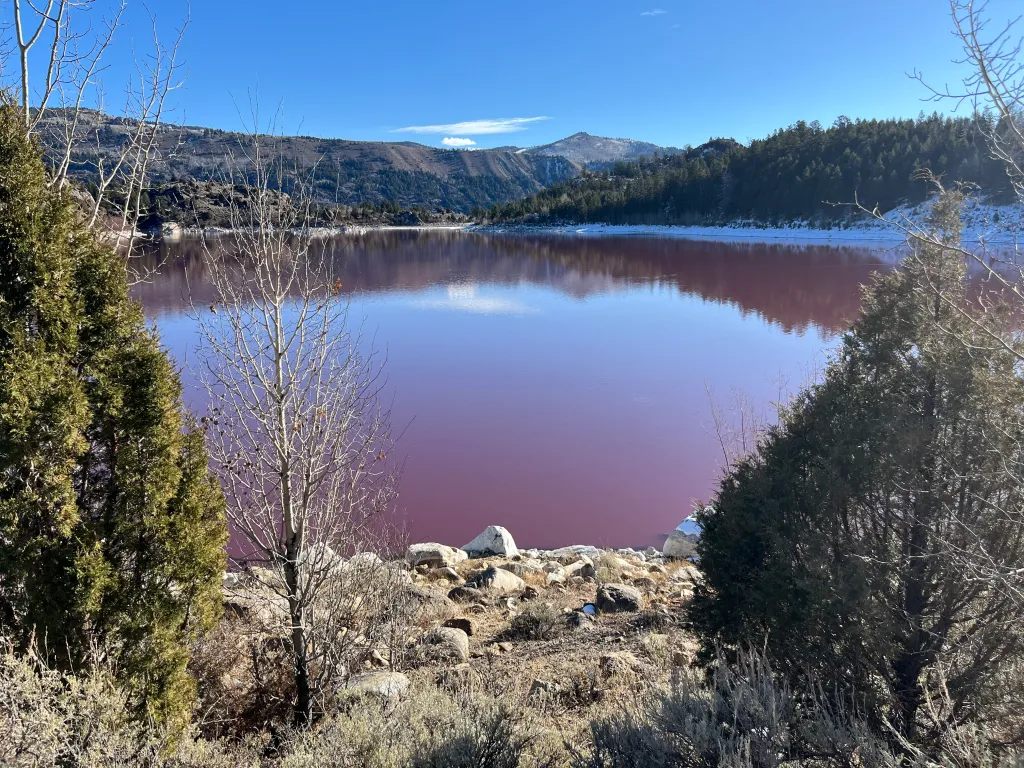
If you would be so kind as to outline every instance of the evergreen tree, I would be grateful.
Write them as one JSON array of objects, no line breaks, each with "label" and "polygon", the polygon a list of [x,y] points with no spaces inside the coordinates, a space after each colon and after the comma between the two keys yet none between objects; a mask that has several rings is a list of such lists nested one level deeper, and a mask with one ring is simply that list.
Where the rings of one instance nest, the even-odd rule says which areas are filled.
[{"label": "evergreen tree", "polygon": [[899,205],[924,201],[931,191],[918,172],[925,168],[946,179],[976,182],[997,200],[1013,194],[1002,164],[992,157],[985,140],[986,117],[947,119],[936,114],[916,120],[839,120],[828,130],[801,122],[745,147],[733,141],[718,139],[682,154],[618,163],[609,171],[587,173],[581,178],[558,183],[527,199],[498,206],[489,215],[493,220],[538,219],[549,221],[602,222],[617,224],[692,224],[750,220],[768,223],[802,220],[828,224],[847,219],[850,209],[855,196],[865,205],[887,211]]},{"label": "evergreen tree", "polygon": [[153,332],[147,329],[139,306],[129,298],[123,260],[88,231],[68,191],[49,188],[41,156],[11,108],[0,109],[0,630],[24,650],[31,645],[57,662],[79,669],[97,648],[111,659],[139,714],[178,724],[187,716],[194,686],[186,670],[189,642],[218,618],[221,602],[220,579],[225,563],[226,529],[222,495],[209,476],[202,431],[189,421],[182,407],[180,380]]},{"label": "evergreen tree", "polygon": [[1012,322],[1006,311],[972,312],[964,259],[951,246],[959,244],[959,193],[946,193],[936,206],[934,224],[944,248],[918,242],[906,264],[867,290],[864,309],[820,383],[804,391],[759,446],[722,481],[712,507],[701,514],[700,565],[706,577],[688,611],[708,659],[723,648],[764,647],[780,669],[802,685],[808,677],[865,709],[873,723],[889,722],[908,742],[928,745],[951,723],[986,722],[1009,699],[1005,674],[1024,658],[1024,517],[1024,382],[1009,344]]}]

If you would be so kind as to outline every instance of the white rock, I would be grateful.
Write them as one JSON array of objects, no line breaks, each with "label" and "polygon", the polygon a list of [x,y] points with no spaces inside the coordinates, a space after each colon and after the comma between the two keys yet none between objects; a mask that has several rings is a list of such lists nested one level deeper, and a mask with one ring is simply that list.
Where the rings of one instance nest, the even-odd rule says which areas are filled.
[{"label": "white rock", "polygon": [[451,567],[467,559],[467,555],[465,551],[437,543],[418,543],[410,545],[406,554],[406,560],[411,568],[423,565],[433,568]]},{"label": "white rock", "polygon": [[696,554],[695,539],[693,535],[685,533],[677,529],[670,534],[665,543],[662,550],[663,554],[666,558],[691,558]]},{"label": "white rock", "polygon": [[601,554],[601,550],[595,547],[587,545],[572,545],[547,552],[546,556],[557,560],[570,561],[575,561],[578,557],[583,556],[591,558],[596,558]]},{"label": "white rock", "polygon": [[504,556],[510,558],[518,556],[519,551],[512,536],[504,527],[492,525],[470,542],[461,548],[465,552],[471,557]]},{"label": "white rock", "polygon": [[469,657],[469,642],[467,633],[461,628],[442,627],[433,630],[421,639],[420,644],[426,655],[436,660],[447,660],[459,663],[467,661]]},{"label": "white rock", "polygon": [[593,561],[588,556],[581,556],[578,560],[565,566],[563,571],[566,578],[577,575],[583,578],[591,578],[595,576],[596,572]]},{"label": "white rock", "polygon": [[500,568],[490,567],[472,577],[466,582],[467,586],[482,589],[501,594],[507,594],[520,592],[526,587],[526,583],[519,577],[512,573]]},{"label": "white rock", "polygon": [[525,560],[503,563],[497,563],[497,567],[513,573],[521,577],[531,573],[543,573],[543,567],[539,561],[531,559],[523,559]]},{"label": "white rock", "polygon": [[357,675],[349,680],[346,687],[351,690],[372,694],[389,699],[402,697],[407,693],[410,687],[410,680],[406,675],[396,672],[375,671]]}]

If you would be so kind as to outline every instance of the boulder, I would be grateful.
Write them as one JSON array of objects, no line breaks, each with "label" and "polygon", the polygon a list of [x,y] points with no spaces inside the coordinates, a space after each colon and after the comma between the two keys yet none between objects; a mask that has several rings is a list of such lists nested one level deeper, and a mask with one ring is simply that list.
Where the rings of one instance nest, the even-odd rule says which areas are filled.
[{"label": "boulder", "polygon": [[643,607],[643,599],[641,594],[636,588],[622,584],[611,583],[601,585],[597,591],[595,602],[597,609],[603,612],[637,612]]},{"label": "boulder", "polygon": [[576,611],[568,615],[567,622],[568,627],[573,630],[591,631],[594,627],[594,622],[593,617],[580,611]]},{"label": "boulder", "polygon": [[452,627],[440,627],[426,634],[420,641],[420,646],[425,656],[432,660],[460,663],[468,661],[469,657],[469,642],[467,633],[461,629]]},{"label": "boulder", "polygon": [[655,590],[657,587],[657,583],[652,579],[648,577],[633,578],[632,585],[640,589],[649,592]]},{"label": "boulder", "polygon": [[418,607],[422,609],[442,610],[453,606],[452,600],[444,595],[436,594],[428,589],[415,586],[409,586],[404,589],[403,594],[406,601],[410,604]]},{"label": "boulder", "polygon": [[693,558],[696,554],[696,538],[679,530],[674,530],[668,537],[663,547],[663,555],[667,558]]},{"label": "boulder", "polygon": [[518,556],[519,551],[510,533],[504,527],[492,525],[461,549],[471,557],[503,556],[509,558]]},{"label": "boulder", "polygon": [[467,555],[464,551],[438,543],[419,543],[410,545],[406,553],[406,560],[411,568],[423,565],[434,568],[452,567],[467,559]]},{"label": "boulder", "polygon": [[574,576],[584,579],[592,579],[596,577],[596,569],[595,565],[591,559],[584,555],[579,558],[576,562],[570,563],[564,567],[563,573],[566,578],[570,578]]},{"label": "boulder", "polygon": [[464,585],[453,588],[448,593],[448,599],[457,603],[468,603],[481,602],[485,599],[482,591],[472,586]]},{"label": "boulder", "polygon": [[385,562],[380,556],[373,552],[367,551],[355,553],[346,563],[346,567],[357,569],[361,568],[372,569],[385,567]]},{"label": "boulder", "polygon": [[552,559],[564,562],[572,562],[576,560],[581,556],[585,556],[592,559],[598,557],[602,551],[595,547],[587,545],[572,545],[547,552],[546,556]]},{"label": "boulder", "polygon": [[669,578],[673,581],[680,582],[686,584],[694,584],[701,580],[701,576],[700,572],[694,565],[684,565],[671,573]]},{"label": "boulder", "polygon": [[528,574],[535,573],[544,573],[543,565],[537,560],[527,558],[519,561],[502,563],[497,564],[497,567],[508,571],[522,577]]},{"label": "boulder", "polygon": [[371,671],[353,677],[345,684],[347,689],[361,693],[375,695],[385,699],[399,698],[407,694],[410,687],[410,681],[407,676],[399,672],[381,671]]},{"label": "boulder", "polygon": [[620,651],[606,654],[601,657],[599,662],[599,666],[603,674],[607,677],[616,677],[634,671],[639,668],[640,664],[636,657],[630,651]]},{"label": "boulder", "polygon": [[546,581],[547,585],[562,584],[565,582],[566,578],[564,572],[551,572],[546,575]]},{"label": "boulder", "polygon": [[462,583],[462,579],[459,573],[453,567],[444,567],[432,570],[428,573],[428,577],[433,580],[438,581],[444,580],[454,584]]},{"label": "boulder", "polygon": [[475,624],[473,620],[467,617],[459,617],[455,618],[449,619],[443,623],[443,627],[458,629],[462,631],[468,636],[473,636],[475,631]]},{"label": "boulder", "polygon": [[521,578],[510,572],[500,568],[490,567],[467,580],[466,586],[503,595],[521,592],[527,585]]}]

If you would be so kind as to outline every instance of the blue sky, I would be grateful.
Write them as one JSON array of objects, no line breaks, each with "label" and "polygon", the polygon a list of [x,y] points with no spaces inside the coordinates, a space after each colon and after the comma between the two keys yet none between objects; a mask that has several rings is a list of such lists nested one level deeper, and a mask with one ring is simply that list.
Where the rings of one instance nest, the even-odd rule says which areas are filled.
[{"label": "blue sky", "polygon": [[[949,61],[957,55],[945,0],[642,0],[446,0],[309,0],[286,7],[268,0],[193,0],[184,51],[190,76],[174,100],[187,123],[233,129],[241,126],[237,107],[257,91],[264,112],[282,104],[286,132],[364,140],[413,140],[439,147],[445,138],[470,140],[480,147],[545,144],[578,131],[646,140],[665,145],[697,144],[713,136],[731,136],[745,142],[802,119],[831,123],[840,113],[855,118],[909,116],[937,108],[922,102],[923,88],[904,74],[916,67],[936,84],[955,81],[959,70]],[[141,1],[131,0],[132,30],[121,37],[121,51],[145,47]],[[185,14],[185,0],[151,0],[161,25],[170,28]],[[126,72],[124,57],[114,57],[105,76],[111,91]],[[992,0],[994,20],[1005,22],[1020,0]]]}]

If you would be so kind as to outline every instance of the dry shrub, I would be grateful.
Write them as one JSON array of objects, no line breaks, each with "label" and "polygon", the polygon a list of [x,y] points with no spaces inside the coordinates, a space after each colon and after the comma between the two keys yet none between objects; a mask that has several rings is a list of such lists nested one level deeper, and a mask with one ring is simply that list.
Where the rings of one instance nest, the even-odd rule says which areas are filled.
[{"label": "dry shrub", "polygon": [[672,664],[673,656],[673,649],[669,635],[658,633],[650,633],[641,639],[640,644],[640,648],[643,653],[655,667],[662,668],[667,668]]},{"label": "dry shrub", "polygon": [[[233,736],[275,729],[292,720],[295,697],[294,664],[286,611],[280,606],[281,596],[273,587],[276,574],[268,569],[254,569],[233,579],[227,590],[229,609],[217,628],[197,645],[190,668],[198,684],[200,706],[197,720],[205,737]],[[351,674],[362,671],[367,661],[376,650],[392,669],[401,670],[408,664],[406,644],[412,627],[429,608],[418,601],[408,586],[406,573],[369,552],[345,560],[338,558],[306,614],[311,676],[315,682],[314,715],[321,718],[336,708],[335,692]]]},{"label": "dry shrub", "polygon": [[557,636],[566,625],[566,616],[559,610],[548,602],[533,602],[525,610],[513,618],[504,636],[510,639],[531,640],[550,640]]},{"label": "dry shrub", "polygon": [[622,558],[614,553],[603,552],[593,559],[597,581],[601,583],[606,582],[616,582],[621,580],[621,577],[625,570],[622,566]]},{"label": "dry shrub", "polygon": [[589,748],[572,750],[574,768],[643,768],[675,766],[682,768],[781,768],[786,765],[801,768],[983,768],[1021,765],[1020,755],[995,752],[989,736],[971,727],[952,727],[928,755],[906,743],[887,743],[857,718],[855,708],[837,708],[817,691],[797,693],[778,680],[763,655],[744,651],[735,666],[717,665],[708,678],[691,670],[676,676],[668,693],[648,697],[630,709],[591,722]]},{"label": "dry shrub", "polygon": [[194,649],[189,669],[197,682],[198,706],[195,721],[203,736],[209,738],[227,737],[238,738],[246,734],[268,730],[292,717],[294,678],[289,642],[286,637],[269,635],[248,616],[226,615],[215,629],[200,641]]},{"label": "dry shrub", "polygon": [[99,765],[128,764],[130,760],[151,758],[161,748],[161,740],[130,721],[125,697],[105,675],[95,674],[80,678],[62,674],[15,654],[7,645],[0,660],[0,765],[9,766],[42,766],[62,764]]},{"label": "dry shrub", "polygon": [[323,722],[319,728],[299,735],[287,745],[280,768],[316,768],[327,765],[343,768],[539,768],[563,764],[558,739],[539,728],[527,710],[510,703],[499,703],[490,698],[476,695],[448,695],[436,690],[422,690],[392,707],[363,698],[347,710]]},{"label": "dry shrub", "polygon": [[539,693],[532,698],[532,704],[539,711],[555,716],[587,708],[604,700],[608,691],[606,686],[601,685],[596,671],[576,669],[557,676],[558,682],[548,691]]},{"label": "dry shrub", "polygon": [[232,768],[252,761],[256,754],[247,743],[227,744],[194,740],[190,732],[174,733],[134,719],[125,693],[116,686],[113,676],[99,663],[89,673],[78,676],[47,668],[31,656],[18,656],[6,642],[0,652],[0,765],[11,768],[41,768],[57,765],[81,768],[128,768],[132,766],[151,766],[155,768]]},{"label": "dry shrub", "polygon": [[630,622],[630,626],[639,631],[647,630],[652,631],[663,631],[676,623],[676,618],[662,611],[652,610],[646,610],[641,612],[634,618]]},{"label": "dry shrub", "polygon": [[548,574],[543,571],[526,571],[520,576],[527,585],[537,588],[546,588],[548,585],[547,578]]}]

